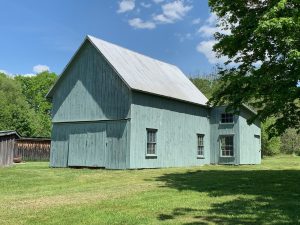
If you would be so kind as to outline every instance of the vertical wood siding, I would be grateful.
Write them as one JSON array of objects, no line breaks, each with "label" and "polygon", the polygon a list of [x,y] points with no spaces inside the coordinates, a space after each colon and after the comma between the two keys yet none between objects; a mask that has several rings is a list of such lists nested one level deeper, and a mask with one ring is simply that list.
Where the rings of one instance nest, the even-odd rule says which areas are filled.
[{"label": "vertical wood siding", "polygon": [[248,112],[244,110],[243,110],[239,118],[240,134],[240,164],[260,164],[261,162],[261,140],[255,137],[255,135],[259,135],[260,139],[261,137],[261,133],[260,124],[259,122],[255,122],[254,124],[249,125],[247,124],[247,120],[250,116]]},{"label": "vertical wood siding", "polygon": [[27,139],[18,139],[15,146],[14,151],[14,157],[19,158],[23,161],[49,161],[50,153],[50,144],[51,142],[49,138],[49,140],[29,139],[25,138]]},{"label": "vertical wood siding", "polygon": [[50,162],[50,166],[55,167],[79,166],[98,167],[104,167],[114,169],[119,169],[126,168],[129,161],[129,149],[130,110],[131,94],[129,89],[105,60],[101,54],[87,41],[79,51],[69,66],[56,89],[53,98],[52,120],[53,124]]},{"label": "vertical wood siding", "polygon": [[51,149],[51,155],[50,166],[55,167],[80,166],[85,167],[103,167],[111,169],[124,169],[128,167],[127,157],[129,149],[129,121],[103,121],[99,122],[79,123],[78,124],[70,123],[53,124],[53,137]]},{"label": "vertical wood siding", "polygon": [[[225,112],[225,107],[217,107],[211,109],[210,117],[211,135],[211,163],[216,164],[239,164],[240,155],[239,148],[240,139],[239,130],[239,117],[236,115],[234,115],[234,123],[232,124],[221,124],[220,122],[221,114]],[[234,157],[221,157],[220,146],[220,136],[222,136],[223,135],[234,135]]]},{"label": "vertical wood siding", "polygon": [[[50,162],[50,166],[55,167],[80,166],[103,167],[112,169],[192,166],[213,163],[227,164],[254,163],[260,163],[260,153],[253,156],[253,146],[261,147],[259,143],[253,145],[254,134],[260,135],[260,129],[256,126],[247,126],[244,119],[247,115],[234,116],[234,124],[228,125],[220,124],[220,116],[225,107],[218,107],[210,110],[204,107],[167,98],[156,96],[135,91],[131,92],[99,52],[87,41],[79,51],[65,72],[53,96],[53,108],[52,112],[53,122]],[[220,135],[234,135],[234,157],[220,157],[220,146],[219,139]],[[156,157],[146,157],[147,134],[146,128],[157,129]],[[197,158],[197,134],[204,134],[204,158]]]},{"label": "vertical wood siding", "polygon": [[70,124],[65,124],[61,123],[63,124],[53,124],[52,131],[51,145],[50,158],[50,166],[53,167],[67,167],[68,163],[69,140],[69,136],[71,132],[71,128]]},{"label": "vertical wood siding", "polygon": [[7,136],[1,136],[0,139],[0,167],[4,167],[13,164],[13,154],[15,142],[15,138],[14,135],[11,135]]},{"label": "vertical wood siding", "polygon": [[[133,104],[131,110],[132,119],[131,120],[130,164],[130,168],[145,168],[168,167],[191,166],[209,164],[210,160],[210,130],[208,112],[206,108],[200,106],[160,97],[137,92],[133,92],[132,97]],[[157,129],[157,157],[146,157],[146,150],[147,136],[146,129],[151,128]],[[204,159],[197,159],[197,134],[204,134]]]},{"label": "vertical wood siding", "polygon": [[[253,124],[249,126],[246,121],[250,115],[246,110],[242,109],[240,115],[234,115],[234,124],[221,124],[220,121],[221,114],[225,112],[225,107],[216,107],[211,110],[211,163],[218,164],[259,164],[261,156],[260,150],[261,146],[260,142],[254,135],[260,135],[260,128],[258,123]],[[221,157],[220,150],[220,135],[234,135],[234,157]]]},{"label": "vertical wood siding", "polygon": [[54,93],[53,100],[53,108],[52,110],[53,122],[78,121],[101,120],[108,120],[123,119],[129,117],[130,101],[130,92],[127,87],[110,66],[96,49],[87,41],[83,46],[67,69]]},{"label": "vertical wood siding", "polygon": [[130,136],[130,121],[111,121],[107,123],[107,143],[106,166],[104,167],[111,169],[124,169],[129,168],[129,158]]}]

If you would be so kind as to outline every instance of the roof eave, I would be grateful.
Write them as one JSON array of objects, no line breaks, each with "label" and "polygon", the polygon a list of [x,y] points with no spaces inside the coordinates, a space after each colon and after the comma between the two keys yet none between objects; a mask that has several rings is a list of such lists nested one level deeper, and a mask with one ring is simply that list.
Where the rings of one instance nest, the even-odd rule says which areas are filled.
[{"label": "roof eave", "polygon": [[174,100],[177,101],[191,104],[201,106],[208,108],[212,108],[207,104],[203,104],[196,102],[194,102],[190,101],[177,98],[169,96],[159,94],[151,92],[149,92],[142,90],[136,89],[132,89],[132,91],[139,92],[147,94],[161,97]]}]

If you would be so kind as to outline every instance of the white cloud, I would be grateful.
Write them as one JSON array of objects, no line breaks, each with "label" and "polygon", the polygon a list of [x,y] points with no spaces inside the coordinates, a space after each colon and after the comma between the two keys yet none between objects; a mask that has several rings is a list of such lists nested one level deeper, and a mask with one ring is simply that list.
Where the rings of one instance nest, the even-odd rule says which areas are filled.
[{"label": "white cloud", "polygon": [[179,41],[182,42],[186,41],[187,40],[192,40],[193,39],[193,35],[190,33],[183,34],[179,33],[175,33],[175,36],[178,37]]},{"label": "white cloud", "polygon": [[121,0],[119,3],[119,9],[117,11],[118,13],[122,13],[133,10],[135,7],[135,0]]},{"label": "white cloud", "polygon": [[27,77],[31,77],[36,76],[36,74],[30,73],[26,74],[24,74],[21,76]]},{"label": "white cloud", "polygon": [[185,5],[183,1],[181,0],[176,0],[176,1],[164,4],[163,6],[162,4],[162,14],[154,15],[153,14],[153,18],[156,22],[161,23],[174,23],[175,21],[182,20],[185,15],[192,9],[192,6],[190,5]]},{"label": "white cloud", "polygon": [[11,76],[12,74],[5,70],[1,69],[0,68],[0,73],[3,73],[7,75]]},{"label": "white cloud", "polygon": [[217,58],[217,56],[215,52],[213,51],[213,47],[216,42],[215,40],[205,40],[207,41],[202,41],[198,44],[197,48],[196,48],[198,52],[202,53],[208,60],[211,64],[222,63],[226,62],[228,59],[227,57],[223,57]]},{"label": "white cloud", "polygon": [[217,21],[218,23],[218,18],[216,14],[212,13],[211,13],[208,19],[206,20],[204,25],[199,28],[198,33],[200,33],[201,36],[205,38],[209,38],[213,39],[214,38],[213,35],[217,32],[224,34],[230,34],[230,30],[224,30],[224,27],[222,26],[218,26]]},{"label": "white cloud", "polygon": [[162,14],[158,14],[160,15],[153,15],[153,19],[157,22],[162,23],[173,23],[174,21],[172,19],[168,18],[164,15]]},{"label": "white cloud", "polygon": [[154,3],[158,4],[163,2],[165,0],[153,0]]},{"label": "white cloud", "polygon": [[[204,25],[201,26],[197,31],[204,40],[199,43],[196,48],[198,52],[202,53],[207,59],[209,63],[214,64],[218,63],[221,64],[227,61],[228,57],[223,56],[219,58],[218,58],[216,53],[213,51],[213,47],[216,42],[217,42],[214,37],[214,34],[217,32],[224,34],[230,34],[230,30],[222,30],[225,28],[221,26],[218,26],[218,18],[216,14],[212,13],[210,15],[205,21]],[[235,63],[231,63],[232,66]]]},{"label": "white cloud", "polygon": [[143,20],[139,18],[136,18],[132,19],[128,21],[130,26],[131,26],[137,29],[154,29],[156,27],[155,23],[154,23],[150,21],[143,21]]},{"label": "white cloud", "polygon": [[[0,73],[2,73],[7,74],[5,75],[12,77],[10,78],[14,78],[15,75],[5,70],[0,69]],[[37,75],[33,73],[30,73],[26,74],[17,74],[22,76],[29,77],[35,76]]]},{"label": "white cloud", "polygon": [[199,32],[201,36],[207,38],[212,38],[215,33],[220,31],[221,30],[217,27],[206,25],[204,25],[200,27],[198,31],[198,34]]},{"label": "white cloud", "polygon": [[218,18],[216,14],[214,13],[210,13],[209,17],[206,21],[206,23],[212,26],[215,26],[218,20]]},{"label": "white cloud", "polygon": [[44,65],[37,65],[33,67],[33,72],[38,73],[40,73],[46,71],[50,71],[50,68],[48,66]]},{"label": "white cloud", "polygon": [[194,25],[200,24],[201,22],[201,18],[197,18],[193,20],[192,23]]},{"label": "white cloud", "polygon": [[144,2],[141,2],[140,5],[145,8],[150,8],[151,6],[151,4],[149,2],[148,4]]}]

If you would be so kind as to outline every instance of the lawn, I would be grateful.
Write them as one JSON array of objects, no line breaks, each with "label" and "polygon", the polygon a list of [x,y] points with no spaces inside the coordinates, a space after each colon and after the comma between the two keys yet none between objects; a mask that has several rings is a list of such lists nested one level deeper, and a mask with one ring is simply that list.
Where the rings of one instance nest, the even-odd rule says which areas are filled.
[{"label": "lawn", "polygon": [[262,165],[242,166],[208,166],[184,168],[154,169],[117,171],[100,169],[49,169],[47,163],[33,162],[0,169],[0,224],[158,224],[184,224],[188,225],[205,224],[300,224],[300,157],[282,156],[264,159]]}]

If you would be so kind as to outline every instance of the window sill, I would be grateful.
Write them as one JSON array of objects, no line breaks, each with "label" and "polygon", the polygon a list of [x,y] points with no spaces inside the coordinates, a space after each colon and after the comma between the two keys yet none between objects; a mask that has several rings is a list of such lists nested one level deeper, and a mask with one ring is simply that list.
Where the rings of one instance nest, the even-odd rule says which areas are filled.
[{"label": "window sill", "polygon": [[146,155],[145,158],[148,159],[156,159],[157,157],[157,155]]},{"label": "window sill", "polygon": [[234,158],[236,156],[219,156],[222,158]]},{"label": "window sill", "polygon": [[197,156],[197,159],[204,159],[206,157],[202,156]]},{"label": "window sill", "polygon": [[230,123],[225,123],[219,122],[220,125],[234,125],[235,123],[234,122]]}]

